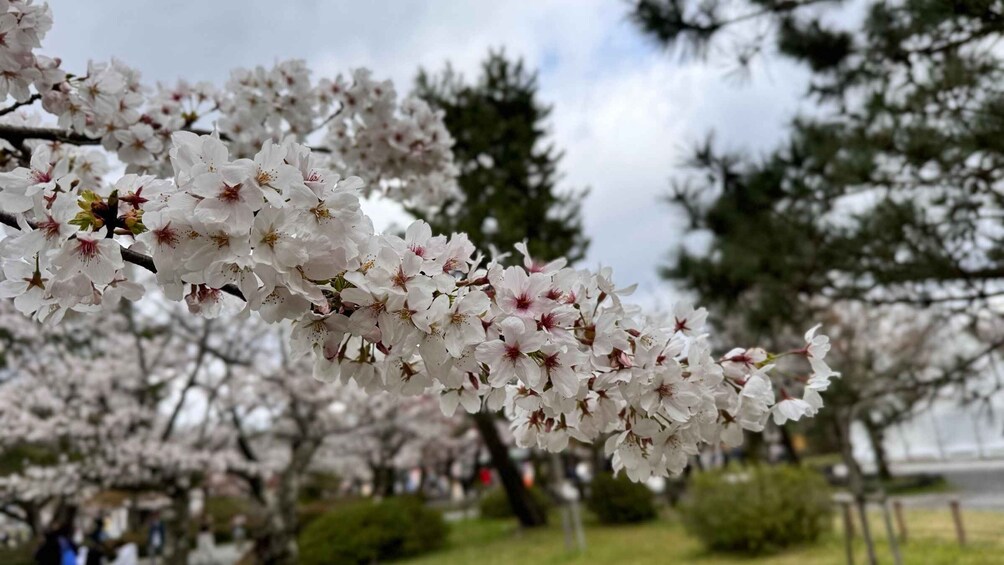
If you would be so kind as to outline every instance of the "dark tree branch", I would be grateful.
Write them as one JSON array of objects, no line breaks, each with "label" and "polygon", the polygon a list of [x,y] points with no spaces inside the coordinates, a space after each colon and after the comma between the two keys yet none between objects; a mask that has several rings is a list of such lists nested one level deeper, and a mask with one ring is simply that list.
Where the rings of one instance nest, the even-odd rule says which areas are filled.
[{"label": "dark tree branch", "polygon": [[[101,143],[101,138],[97,138],[78,133],[71,132],[60,128],[19,126],[7,124],[0,124],[0,139],[4,139],[18,147],[24,140],[36,140],[53,141],[77,145],[97,145]],[[212,133],[208,130],[192,128],[187,128],[180,131],[188,131],[200,135],[208,135]],[[0,116],[15,109],[19,105],[15,105],[0,111]],[[226,135],[220,133],[220,138],[225,141],[230,141]]]},{"label": "dark tree branch", "polygon": [[29,97],[29,99],[23,102],[17,102],[7,107],[0,110],[0,117],[11,113],[22,107],[28,106],[41,99],[41,94],[35,93]]},{"label": "dark tree branch", "polygon": [[15,126],[7,124],[0,124],[0,138],[8,141],[16,147],[21,145],[23,141],[32,139],[37,140],[54,141],[78,145],[97,145],[101,143],[100,138],[94,138],[81,134],[69,132],[60,128]]},{"label": "dark tree branch", "polygon": [[180,397],[173,410],[161,437],[161,441],[167,441],[171,435],[176,421],[186,400],[188,392],[196,385],[198,376],[206,355],[208,353],[207,346],[211,333],[212,322],[207,321],[204,325],[204,330],[198,345],[198,349],[196,359],[188,378],[180,394]]},{"label": "dark tree branch", "polygon": [[[7,124],[0,124],[0,138],[7,141],[16,147],[21,147],[26,140],[36,140],[51,141],[76,145],[97,145],[101,144],[101,138],[96,138],[58,128],[46,127],[34,127],[18,126]],[[211,135],[214,131],[198,128],[185,128],[176,131],[187,131],[199,135]],[[319,153],[331,153],[331,149],[323,146],[308,146],[311,151]],[[0,111],[0,116],[14,110],[19,105],[15,105]],[[226,134],[218,133],[219,137],[222,141],[233,141]]]}]

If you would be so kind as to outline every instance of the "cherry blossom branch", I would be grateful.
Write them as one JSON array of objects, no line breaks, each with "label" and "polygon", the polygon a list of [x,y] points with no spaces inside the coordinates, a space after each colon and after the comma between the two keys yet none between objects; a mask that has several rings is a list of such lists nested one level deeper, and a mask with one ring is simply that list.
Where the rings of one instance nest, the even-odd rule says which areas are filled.
[{"label": "cherry blossom branch", "polygon": [[17,102],[6,108],[0,109],[0,117],[11,113],[22,107],[31,105],[35,102],[41,99],[41,95],[39,93],[35,93],[29,97],[26,101],[22,102]]},{"label": "cherry blossom branch", "polygon": [[259,461],[258,457],[251,445],[249,440],[244,431],[244,429],[236,408],[231,408],[229,411],[235,429],[237,434],[237,442],[239,450],[248,461],[255,462]]},{"label": "cherry blossom branch", "polygon": [[211,320],[207,320],[204,325],[203,333],[198,344],[198,350],[194,363],[187,380],[180,393],[179,398],[168,420],[164,430],[161,436],[161,441],[167,441],[170,437],[173,431],[174,425],[186,400],[188,392],[196,385],[198,375],[204,361],[205,357],[208,352],[206,346],[209,340],[212,324]]},{"label": "cherry blossom branch", "polygon": [[[72,132],[61,128],[24,126],[5,124],[0,124],[0,137],[12,143],[20,143],[29,139],[61,142],[76,145],[101,145],[102,139]],[[178,131],[187,131],[199,135],[209,135],[213,131],[197,128],[185,128]],[[0,116],[10,112],[23,105],[28,104],[27,103],[19,103],[0,111]],[[222,133],[218,135],[222,141],[231,141],[227,135]]]},{"label": "cherry blossom branch", "polygon": [[[16,147],[20,147],[26,140],[36,140],[51,141],[81,146],[94,145],[99,145],[103,142],[100,138],[96,138],[58,128],[18,126],[6,124],[0,124],[0,138],[7,141]],[[211,135],[213,131],[197,128],[184,128],[178,131],[185,131],[200,135]],[[321,146],[310,146],[311,150],[318,153],[329,154],[333,152],[329,147]],[[0,111],[0,116],[7,114],[28,103],[17,103]],[[228,134],[216,132],[220,139],[227,142],[232,141]],[[323,122],[327,123],[334,115]]]},{"label": "cherry blossom branch", "polygon": [[0,124],[0,137],[18,147],[23,141],[32,139],[68,143],[76,145],[97,145],[101,143],[100,139],[77,133],[73,133],[59,128],[18,126],[6,124]]},{"label": "cherry blossom branch", "polygon": [[[157,273],[157,268],[153,260],[150,256],[122,247],[121,252],[122,259],[126,262],[134,264],[152,273]],[[8,212],[0,211],[0,223],[16,229],[21,229],[16,216]],[[218,289],[242,300],[246,300],[242,292],[235,285],[229,284]],[[26,220],[26,224],[33,229],[37,229],[36,223]]]}]

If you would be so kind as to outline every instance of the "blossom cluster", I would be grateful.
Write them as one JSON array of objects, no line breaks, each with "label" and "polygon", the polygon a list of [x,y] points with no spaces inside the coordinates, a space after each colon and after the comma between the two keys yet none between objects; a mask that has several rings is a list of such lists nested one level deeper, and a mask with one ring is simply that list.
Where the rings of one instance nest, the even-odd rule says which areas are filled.
[{"label": "blossom cluster", "polygon": [[[631,290],[615,287],[610,270],[575,270],[561,260],[539,264],[519,245],[524,264],[511,267],[478,253],[465,234],[435,235],[425,222],[414,222],[403,236],[376,233],[359,200],[376,186],[401,199],[432,203],[449,191],[456,173],[442,116],[417,101],[398,106],[392,85],[372,80],[367,72],[313,86],[302,63],[282,63],[272,70],[236,71],[223,94],[204,84],[164,89],[149,97],[136,72],[116,62],[90,65],[86,75],[68,78],[43,93],[44,107],[59,116],[60,127],[101,143],[129,165],[128,173],[110,185],[103,182],[101,161],[55,144],[35,145],[29,165],[0,174],[0,211],[11,232],[0,243],[0,297],[14,297],[17,309],[40,321],[58,323],[67,313],[114,309],[121,299],[137,300],[144,292],[127,262],[155,270],[157,284],[168,297],[186,302],[191,313],[214,318],[230,306],[288,326],[291,355],[311,359],[318,380],[353,382],[370,393],[387,392],[408,396],[436,392],[444,412],[506,409],[514,422],[514,436],[521,445],[560,450],[570,441],[605,441],[615,466],[637,480],[680,472],[701,444],[738,444],[744,430],[761,430],[771,415],[778,424],[816,413],[833,372],[825,362],[829,339],[810,330],[802,348],[776,355],[757,348],[738,348],[715,356],[705,329],[706,311],[681,303],[667,316],[648,316],[626,300]],[[217,131],[206,136],[189,130],[206,111],[220,113]],[[330,155],[304,145],[313,131],[327,125]],[[34,10],[31,2],[7,1],[8,16]],[[801,360],[801,366],[781,374],[776,365],[782,359]]]},{"label": "blossom cluster", "polygon": [[50,163],[8,173],[2,190],[6,200],[21,199],[22,230],[2,242],[6,293],[24,296],[20,308],[40,319],[57,318],[67,309],[92,309],[136,294],[122,260],[122,244],[151,254],[160,286],[176,299],[184,295],[192,312],[218,316],[228,289],[267,321],[291,320],[290,348],[294,356],[313,355],[317,378],[353,380],[366,390],[412,395],[439,390],[444,411],[506,408],[513,415],[518,443],[561,450],[571,438],[588,442],[610,433],[606,449],[633,478],[680,472],[701,443],[738,443],[742,429],[760,430],[772,412],[779,422],[815,413],[832,373],[824,360],[829,340],[810,331],[803,349],[789,354],[808,360],[803,399],[773,389],[770,374],[776,359],[760,349],[736,349],[714,358],[703,330],[706,312],[681,305],[666,319],[647,319],[613,284],[609,268],[594,272],[566,267],[561,260],[541,265],[525,254],[524,265],[507,267],[478,255],[466,235],[436,236],[425,222],[413,222],[403,237],[376,234],[359,204],[360,178],[344,178],[314,165],[310,149],[289,141],[277,145],[268,140],[253,159],[233,159],[219,137],[177,132],[170,152],[175,179],[128,175],[103,191],[83,191],[60,175],[67,167]]},{"label": "blossom cluster", "polygon": [[194,85],[182,80],[173,86],[157,85],[156,89],[142,83],[140,73],[119,60],[91,64],[81,76],[68,75],[59,68],[59,60],[33,54],[53,22],[47,5],[35,5],[29,0],[0,2],[0,31],[4,39],[0,49],[0,101],[9,94],[19,102],[29,102],[32,84],[42,100],[42,108],[57,117],[59,127],[85,143],[97,143],[114,154],[134,173],[170,174],[168,151],[172,134],[212,120],[236,156],[251,157],[267,139],[277,143],[289,137],[304,144],[314,132],[318,132],[330,166],[340,173],[360,175],[367,181],[367,191],[380,190],[383,194],[414,206],[433,207],[458,192],[451,148],[453,140],[443,125],[442,111],[433,111],[426,103],[411,96],[400,103],[390,81],[374,81],[366,69],[355,70],[348,81],[341,76],[314,83],[303,60],[282,61],[271,68],[235,69],[223,90],[205,81]]},{"label": "blossom cluster", "polygon": [[442,111],[435,111],[421,99],[409,97],[397,108],[394,86],[389,80],[375,82],[368,69],[357,69],[352,74],[351,83],[340,76],[333,81],[322,80],[318,86],[322,109],[333,103],[351,111],[348,118],[333,121],[326,134],[323,146],[331,149],[336,157],[336,170],[360,176],[365,182],[364,193],[368,195],[374,187],[383,186],[385,195],[395,200],[408,202],[415,206],[433,207],[451,197],[455,199],[461,197],[455,180],[459,172],[453,161],[452,151],[453,139],[444,125]]},{"label": "blossom cluster", "polygon": [[328,127],[320,149],[330,152],[330,165],[338,171],[365,175],[371,190],[379,188],[390,197],[417,206],[434,206],[457,192],[450,137],[443,124],[441,112],[434,111],[423,101],[410,97],[398,105],[396,93],[389,81],[375,83],[367,70],[356,70],[351,84],[339,77],[334,81],[323,80],[314,85],[302,60],[280,62],[273,68],[235,69],[224,90],[205,82],[192,86],[183,81],[170,88],[160,85],[152,96],[140,81],[139,73],[119,61],[90,65],[84,78],[70,80],[43,96],[44,107],[59,118],[59,126],[100,140],[104,149],[115,151],[131,172],[167,172],[170,137],[174,132],[191,128],[205,115],[218,116],[217,127],[235,155],[252,156],[267,139],[279,142],[289,137],[301,142],[318,129]]},{"label": "blossom cluster", "polygon": [[38,93],[44,93],[65,79],[65,73],[59,69],[60,60],[34,54],[33,50],[41,46],[41,41],[52,26],[52,16],[47,4],[38,5],[29,0],[0,0],[0,36],[2,40],[0,51],[0,101],[10,96],[20,103],[28,102],[32,95],[31,90],[32,85]]},{"label": "blossom cluster", "polygon": [[[82,476],[79,464],[63,460],[56,464],[42,466],[38,465],[29,466],[21,471],[0,476],[0,500],[14,513],[13,506],[42,506],[53,500],[70,499],[92,495],[95,489],[89,486]],[[27,521],[30,516],[24,516]]]}]

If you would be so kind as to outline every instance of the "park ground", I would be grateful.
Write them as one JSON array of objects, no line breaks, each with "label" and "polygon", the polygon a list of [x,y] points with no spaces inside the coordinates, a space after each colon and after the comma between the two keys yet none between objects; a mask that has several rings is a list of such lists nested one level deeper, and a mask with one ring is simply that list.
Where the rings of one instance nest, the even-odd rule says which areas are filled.
[{"label": "park ground", "polygon": [[[835,520],[833,531],[816,544],[756,557],[724,555],[705,551],[696,539],[688,535],[675,515],[668,511],[656,521],[632,526],[603,526],[586,520],[587,549],[583,552],[565,550],[559,517],[554,515],[549,526],[541,530],[521,531],[513,521],[469,519],[453,522],[446,549],[404,563],[410,565],[499,565],[515,563],[550,564],[616,565],[691,563],[702,565],[839,565],[846,563],[841,525]],[[904,564],[945,565],[1001,564],[1004,560],[1004,513],[974,510],[963,513],[968,540],[964,548],[958,544],[949,510],[925,509],[909,509],[905,515],[910,539],[902,547]],[[878,541],[879,563],[893,563],[881,529],[881,517],[876,513],[871,519]],[[866,563],[864,545],[858,537],[855,542],[855,563]]]},{"label": "park ground", "polygon": [[[751,557],[708,552],[702,548],[698,540],[686,532],[677,515],[666,509],[656,521],[638,525],[606,526],[597,523],[588,511],[584,513],[587,547],[585,552],[566,551],[559,514],[552,514],[549,527],[538,530],[521,530],[515,520],[488,520],[466,517],[464,512],[446,512],[451,529],[444,549],[402,563],[410,565],[507,565],[514,563],[541,565],[677,564],[714,565],[842,565],[846,563],[842,524],[839,513],[835,515],[832,531],[816,544],[791,548],[771,554]],[[975,565],[1004,564],[1004,460],[903,464],[893,469],[898,473],[934,473],[945,477],[945,483],[931,488],[902,493],[892,498],[903,503],[908,540],[901,548],[905,565]],[[879,563],[893,564],[880,514],[874,512],[869,520],[876,539]],[[238,552],[231,544],[219,545],[212,556],[203,556],[199,562],[227,565],[237,562]],[[960,501],[967,540],[965,547],[960,547],[948,505],[951,500]],[[864,543],[858,536],[854,543],[855,564],[867,563]]]}]

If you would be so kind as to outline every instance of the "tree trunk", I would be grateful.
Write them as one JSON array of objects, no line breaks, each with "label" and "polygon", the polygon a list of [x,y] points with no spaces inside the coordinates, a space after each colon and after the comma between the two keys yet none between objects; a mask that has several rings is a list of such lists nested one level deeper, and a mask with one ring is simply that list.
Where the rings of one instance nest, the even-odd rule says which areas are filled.
[{"label": "tree trunk", "polygon": [[792,465],[797,466],[801,464],[801,459],[795,448],[792,438],[787,426],[782,425],[778,427],[782,445],[787,457],[787,462]]},{"label": "tree trunk", "polygon": [[[256,562],[265,565],[292,565],[298,562],[296,495],[285,487],[281,486],[275,491],[267,494],[267,517],[264,531],[257,541],[256,546]],[[280,482],[286,482],[285,478]],[[292,482],[298,482],[295,478]]]},{"label": "tree trunk", "polygon": [[77,503],[69,502],[65,499],[61,499],[56,508],[51,520],[51,524],[61,527],[72,526],[76,520],[78,509]]},{"label": "tree trunk", "polygon": [[396,470],[393,466],[381,465],[371,465],[370,469],[372,477],[372,495],[383,498],[393,497],[395,494],[395,488]]},{"label": "tree trunk", "polygon": [[763,450],[765,443],[762,433],[756,433],[744,432],[744,447],[742,460],[744,464],[757,465],[764,461]]},{"label": "tree trunk", "polygon": [[472,415],[482,438],[490,454],[493,466],[498,473],[512,510],[523,527],[535,527],[545,525],[547,520],[546,513],[536,505],[524,483],[516,466],[510,455],[507,447],[502,440],[495,426],[495,415],[485,412],[479,412]]},{"label": "tree trunk", "polygon": [[174,489],[170,492],[171,504],[171,510],[169,518],[165,520],[165,526],[164,565],[187,565],[190,548],[190,535],[189,492],[184,489]]},{"label": "tree trunk", "polygon": [[299,562],[298,540],[299,527],[298,504],[303,475],[304,475],[320,442],[310,440],[294,445],[290,463],[280,477],[275,490],[263,493],[267,516],[265,530],[256,545],[256,561],[265,565],[294,565]]},{"label": "tree trunk", "polygon": [[869,416],[864,418],[864,423],[873,450],[877,472],[880,479],[884,482],[892,480],[892,474],[889,466],[887,454],[884,445],[884,438],[885,432],[883,428]]},{"label": "tree trunk", "polygon": [[589,447],[592,453],[593,475],[594,477],[603,473],[612,472],[611,460],[605,455],[604,445],[606,436],[601,436],[592,444]]},{"label": "tree trunk", "polygon": [[24,515],[23,522],[29,527],[33,539],[37,538],[40,539],[46,532],[48,528],[43,524],[40,510],[35,504],[29,503],[17,504]]},{"label": "tree trunk", "polygon": [[392,466],[380,466],[377,471],[379,478],[378,485],[380,486],[375,485],[374,494],[382,498],[394,497],[395,493],[396,469]]},{"label": "tree trunk", "polygon": [[834,421],[841,449],[841,454],[848,471],[848,483],[849,489],[854,498],[861,526],[862,536],[866,546],[869,565],[877,565],[876,551],[869,524],[866,505],[866,496],[864,478],[861,469],[853,455],[853,447],[851,441],[851,426],[853,419],[853,409],[834,407]]}]

